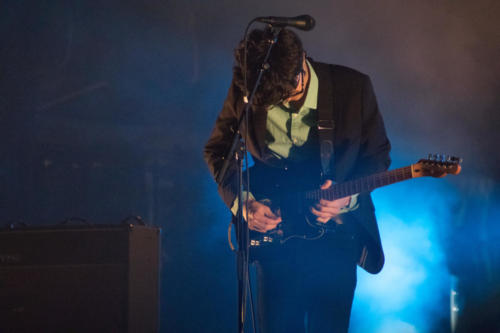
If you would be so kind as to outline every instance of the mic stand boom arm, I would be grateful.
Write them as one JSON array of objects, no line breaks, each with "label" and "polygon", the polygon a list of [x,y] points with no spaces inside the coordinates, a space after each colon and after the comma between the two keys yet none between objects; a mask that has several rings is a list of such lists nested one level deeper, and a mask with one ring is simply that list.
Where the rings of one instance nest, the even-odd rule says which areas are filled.
[{"label": "mic stand boom arm", "polygon": [[[242,145],[241,125],[244,119],[248,125],[248,116],[253,99],[261,80],[263,74],[269,67],[268,60],[270,56],[272,48],[277,41],[279,33],[281,29],[280,27],[272,28],[273,36],[268,49],[253,89],[243,111],[238,120],[237,131],[235,131],[230,149],[226,155],[220,173],[216,176],[216,181],[219,185],[225,179],[229,165],[234,158],[237,162],[238,166],[237,174],[238,180],[238,209],[236,217],[236,227],[238,247],[237,250],[237,266],[238,288],[238,332],[243,333],[245,320],[247,297],[247,293],[249,280],[248,275],[249,253],[249,231],[248,226],[244,220],[242,210],[243,205],[242,198],[243,187],[242,156],[246,156],[246,141]],[[239,152],[237,151],[238,147],[243,147]],[[245,62],[245,71],[247,71]],[[245,36],[245,44],[246,42],[246,34]]]}]

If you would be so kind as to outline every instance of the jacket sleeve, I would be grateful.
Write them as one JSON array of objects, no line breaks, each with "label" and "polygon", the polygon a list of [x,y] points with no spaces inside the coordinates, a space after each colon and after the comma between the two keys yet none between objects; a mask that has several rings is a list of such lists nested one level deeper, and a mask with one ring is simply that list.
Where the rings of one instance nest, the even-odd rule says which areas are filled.
[{"label": "jacket sleeve", "polygon": [[[236,129],[238,120],[237,107],[237,99],[240,94],[239,89],[232,83],[222,108],[216,120],[214,127],[208,140],[204,148],[204,159],[207,164],[212,177],[216,179],[220,172],[226,155],[231,147],[233,135]],[[237,191],[237,166],[234,161],[229,167],[225,178],[217,184],[219,193],[225,204],[230,208],[233,204]]]},{"label": "jacket sleeve", "polygon": [[[387,137],[382,117],[379,111],[376,99],[370,79],[367,76],[363,85],[362,96],[362,132],[359,152],[356,164],[355,174],[359,177],[387,170],[391,162],[389,154],[391,147],[390,143]],[[360,234],[362,247],[358,264],[367,271],[374,274],[378,273],[383,267],[385,260],[378,228],[375,215],[375,210],[370,193],[361,193],[358,198],[360,208],[348,213],[349,218],[354,220],[363,227]]]}]

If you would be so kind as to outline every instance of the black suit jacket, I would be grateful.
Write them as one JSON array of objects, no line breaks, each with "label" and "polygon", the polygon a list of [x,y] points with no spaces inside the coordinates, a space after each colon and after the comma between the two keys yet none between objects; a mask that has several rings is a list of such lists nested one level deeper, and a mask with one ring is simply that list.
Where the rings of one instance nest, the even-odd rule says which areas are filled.
[{"label": "black suit jacket", "polygon": [[[334,150],[335,154],[334,181],[340,182],[385,170],[390,166],[390,146],[369,77],[355,70],[343,66],[322,64],[309,59],[318,77],[319,83],[318,106],[324,105],[328,92],[324,89],[326,80],[333,80],[333,108],[335,125]],[[204,151],[204,157],[212,175],[216,178],[220,171],[224,157],[230,147],[238,119],[244,109],[242,92],[232,83],[227,96]],[[342,216],[345,223],[358,223],[361,242],[359,265],[369,273],[378,273],[383,267],[384,257],[373,204],[369,193],[359,195],[359,208]],[[248,134],[247,147],[253,158],[272,167],[279,167],[266,145],[265,140],[267,113],[264,108],[253,108],[249,120],[249,129],[242,125],[242,135]],[[231,165],[225,180],[218,185],[219,193],[228,207],[232,206],[237,193],[236,182],[236,165]]]}]

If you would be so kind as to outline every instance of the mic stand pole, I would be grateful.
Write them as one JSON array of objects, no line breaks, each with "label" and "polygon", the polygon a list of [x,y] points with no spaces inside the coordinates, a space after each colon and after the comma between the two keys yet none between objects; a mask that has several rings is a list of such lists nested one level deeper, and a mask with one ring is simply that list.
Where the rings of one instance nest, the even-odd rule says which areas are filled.
[{"label": "mic stand pole", "polygon": [[246,310],[248,286],[249,280],[248,276],[249,252],[249,231],[248,226],[243,217],[243,213],[242,208],[245,203],[242,199],[243,191],[243,179],[242,164],[243,158],[246,154],[246,144],[242,144],[241,125],[244,118],[247,122],[249,112],[253,99],[261,80],[263,74],[269,67],[268,60],[272,49],[278,38],[281,27],[272,28],[273,38],[270,42],[269,48],[265,57],[249,99],[238,121],[237,130],[234,134],[231,147],[225,158],[221,171],[216,178],[217,183],[221,184],[225,179],[230,162],[235,159],[238,165],[237,171],[238,183],[238,210],[236,218],[236,231],[238,244],[237,255],[238,300],[238,333],[244,333],[244,327]]}]

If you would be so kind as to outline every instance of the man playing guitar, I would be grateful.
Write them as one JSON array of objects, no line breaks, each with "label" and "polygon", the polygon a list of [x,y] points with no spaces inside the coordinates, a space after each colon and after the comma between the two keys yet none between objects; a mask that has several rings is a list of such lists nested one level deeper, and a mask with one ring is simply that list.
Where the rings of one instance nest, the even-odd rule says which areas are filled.
[{"label": "man playing guitar", "polygon": [[[347,332],[355,287],[357,265],[371,273],[378,273],[383,267],[384,257],[372,201],[369,192],[351,194],[340,198],[328,197],[308,200],[305,205],[299,204],[289,194],[313,188],[327,190],[334,182],[339,183],[387,170],[390,164],[390,146],[369,77],[355,70],[346,67],[321,63],[307,57],[298,36],[288,29],[282,29],[272,50],[267,69],[251,106],[248,125],[242,124],[242,134],[256,165],[250,169],[250,184],[246,184],[243,213],[250,230],[267,241],[275,239],[276,246],[262,255],[254,256],[257,273],[258,301],[258,321],[261,332],[323,332]],[[245,49],[243,40],[236,49],[232,84],[204,151],[204,157],[214,178],[219,173],[238,120],[245,106],[246,87],[254,84],[272,35],[268,29],[249,33],[245,66]],[[236,165],[232,165],[224,181],[218,184],[221,197],[234,214],[237,210]],[[328,226],[316,234],[302,234],[301,227],[308,225]],[[285,237],[288,226],[297,226],[299,236]],[[330,142],[332,155],[327,160],[323,155],[323,145]]]}]

